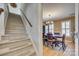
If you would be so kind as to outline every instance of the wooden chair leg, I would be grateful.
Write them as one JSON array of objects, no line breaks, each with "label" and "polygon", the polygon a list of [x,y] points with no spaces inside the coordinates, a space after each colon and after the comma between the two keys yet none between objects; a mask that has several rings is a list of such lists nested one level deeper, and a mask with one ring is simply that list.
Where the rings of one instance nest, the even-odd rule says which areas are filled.
[{"label": "wooden chair leg", "polygon": [[65,43],[63,41],[62,46],[63,50],[65,50]]}]

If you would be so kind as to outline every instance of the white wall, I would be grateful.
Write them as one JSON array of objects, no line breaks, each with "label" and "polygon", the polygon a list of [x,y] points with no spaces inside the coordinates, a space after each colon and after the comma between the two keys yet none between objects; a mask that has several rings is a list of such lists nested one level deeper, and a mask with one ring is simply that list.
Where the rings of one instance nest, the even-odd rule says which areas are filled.
[{"label": "white wall", "polygon": [[77,19],[78,23],[77,21],[78,29],[78,35],[77,33],[78,37],[78,57],[79,55],[79,2],[78,4],[78,21]]},{"label": "white wall", "polygon": [[22,9],[25,14],[30,22],[31,22],[32,26],[33,27],[27,27],[28,24],[26,22],[26,27],[27,31],[31,32],[29,33],[31,36],[33,40],[33,42],[34,42],[38,52],[39,53],[42,55],[42,21],[41,17],[42,19],[41,10],[41,4],[37,4],[33,3],[35,4],[32,3],[30,4],[26,5],[28,4],[24,4],[24,8],[22,5],[23,8]]},{"label": "white wall", "polygon": [[7,19],[8,15],[8,11],[6,6],[8,5],[4,3],[0,3],[0,8],[3,8],[4,10],[4,11],[0,16],[0,39],[1,41],[1,36],[5,34],[5,30]]},{"label": "white wall", "polygon": [[76,3],[75,6],[75,55],[78,56],[78,40],[79,42],[78,33],[78,3]]},{"label": "white wall", "polygon": [[[3,11],[0,15],[0,36],[3,35],[4,35],[4,13]],[[0,8],[3,8],[4,10],[4,4],[2,3],[0,3]]]}]

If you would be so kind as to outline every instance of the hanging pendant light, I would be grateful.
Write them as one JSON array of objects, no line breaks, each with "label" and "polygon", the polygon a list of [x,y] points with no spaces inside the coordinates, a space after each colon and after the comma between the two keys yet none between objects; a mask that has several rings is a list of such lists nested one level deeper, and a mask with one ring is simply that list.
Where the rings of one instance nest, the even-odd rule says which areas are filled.
[{"label": "hanging pendant light", "polygon": [[49,16],[49,24],[51,24],[51,19],[50,21],[51,17],[51,14],[47,15]]}]

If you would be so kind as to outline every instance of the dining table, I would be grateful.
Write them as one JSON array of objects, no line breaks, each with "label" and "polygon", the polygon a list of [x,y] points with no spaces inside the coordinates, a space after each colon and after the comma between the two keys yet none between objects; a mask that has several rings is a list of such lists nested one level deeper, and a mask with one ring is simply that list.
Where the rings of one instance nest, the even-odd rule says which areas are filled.
[{"label": "dining table", "polygon": [[[56,46],[58,46],[61,42],[62,44],[63,49],[65,45],[64,39],[65,41],[65,35],[63,34],[49,34],[51,33],[47,34],[45,40],[48,40],[45,42],[49,43],[47,44],[51,46],[53,42]],[[58,41],[58,38],[61,38],[61,41]],[[53,41],[53,40],[54,40],[55,41]]]}]

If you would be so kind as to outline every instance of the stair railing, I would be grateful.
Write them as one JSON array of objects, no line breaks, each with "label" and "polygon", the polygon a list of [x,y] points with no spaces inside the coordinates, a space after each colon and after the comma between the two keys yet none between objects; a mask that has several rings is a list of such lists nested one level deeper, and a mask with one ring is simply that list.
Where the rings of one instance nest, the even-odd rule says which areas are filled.
[{"label": "stair railing", "polygon": [[[31,23],[28,19],[26,15],[25,14],[22,9],[20,9],[21,15],[22,20],[23,18],[23,22],[25,25],[26,31],[28,35],[28,36],[31,40],[35,49],[37,56],[39,54],[36,47],[31,35],[32,35],[32,27],[33,27]],[[27,22],[28,24],[26,27]],[[24,20],[25,20],[25,21],[24,22]]]},{"label": "stair railing", "polygon": [[29,21],[27,17],[21,9],[20,10],[21,12],[27,21],[30,26],[31,28],[32,26],[32,25],[30,21]]}]

